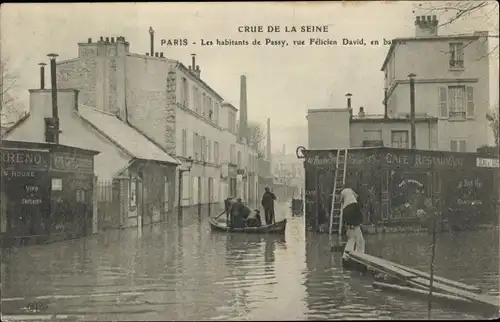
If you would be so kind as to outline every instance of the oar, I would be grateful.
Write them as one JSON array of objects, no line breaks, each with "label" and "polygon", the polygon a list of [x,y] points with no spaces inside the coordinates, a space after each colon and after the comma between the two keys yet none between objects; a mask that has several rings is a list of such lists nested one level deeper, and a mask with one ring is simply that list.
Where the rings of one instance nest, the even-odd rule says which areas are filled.
[{"label": "oar", "polygon": [[213,219],[215,220],[221,217],[225,212],[224,210],[223,212]]}]

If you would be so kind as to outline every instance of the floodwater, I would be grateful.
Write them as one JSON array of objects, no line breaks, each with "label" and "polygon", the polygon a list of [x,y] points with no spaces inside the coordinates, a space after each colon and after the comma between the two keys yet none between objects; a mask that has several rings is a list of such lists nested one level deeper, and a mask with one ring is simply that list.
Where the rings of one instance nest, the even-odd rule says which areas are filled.
[{"label": "floodwater", "polygon": [[[143,228],[140,235],[136,229],[104,232],[93,237],[41,246],[31,246],[4,252],[1,265],[2,297],[2,320],[19,320],[60,318],[94,320],[260,320],[343,319],[427,319],[427,304],[425,300],[378,290],[372,287],[372,279],[357,272],[343,270],[340,265],[340,254],[330,253],[327,235],[305,235],[303,217],[290,217],[285,238],[212,233],[206,217],[200,220],[197,215],[187,214],[181,222],[171,219],[167,222]],[[488,294],[499,295],[499,230],[481,231],[438,235],[435,274],[479,286]],[[382,236],[366,236],[368,253],[429,272],[430,244],[431,237],[426,234],[409,234],[395,233]],[[482,317],[479,313],[466,312],[441,304],[433,304],[432,317],[436,319],[473,319]],[[41,313],[28,313],[22,308],[34,301],[47,304]]]}]

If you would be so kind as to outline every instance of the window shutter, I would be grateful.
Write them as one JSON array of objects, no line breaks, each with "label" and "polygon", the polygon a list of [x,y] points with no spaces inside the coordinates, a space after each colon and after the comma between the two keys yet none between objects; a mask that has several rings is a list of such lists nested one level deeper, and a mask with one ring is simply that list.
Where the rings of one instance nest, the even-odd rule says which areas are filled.
[{"label": "window shutter", "polygon": [[467,112],[467,117],[474,117],[475,112],[474,99],[474,88],[471,86],[467,86],[466,89],[466,100],[467,106],[466,104]]},{"label": "window shutter", "polygon": [[457,141],[455,140],[451,140],[450,145],[450,149],[452,152],[456,152],[458,151],[457,146]]},{"label": "window shutter", "polygon": [[460,142],[460,147],[459,152],[466,152],[466,140],[462,140],[458,141]]},{"label": "window shutter", "polygon": [[447,98],[447,88],[445,87],[441,87],[439,88],[438,89],[438,94],[439,110],[440,112],[439,113],[441,117],[448,117]]}]

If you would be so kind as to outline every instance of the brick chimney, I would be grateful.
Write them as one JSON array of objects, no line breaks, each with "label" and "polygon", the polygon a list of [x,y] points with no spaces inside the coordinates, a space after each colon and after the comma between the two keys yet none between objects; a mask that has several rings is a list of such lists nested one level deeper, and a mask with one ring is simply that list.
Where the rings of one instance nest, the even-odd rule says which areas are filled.
[{"label": "brick chimney", "polygon": [[247,93],[246,76],[241,74],[240,81],[240,109],[239,111],[240,115],[239,138],[245,142],[248,142],[248,133],[247,98]]},{"label": "brick chimney", "polygon": [[430,37],[437,36],[438,34],[438,21],[436,15],[432,15],[434,16],[416,16],[415,21],[415,36],[418,37]]}]

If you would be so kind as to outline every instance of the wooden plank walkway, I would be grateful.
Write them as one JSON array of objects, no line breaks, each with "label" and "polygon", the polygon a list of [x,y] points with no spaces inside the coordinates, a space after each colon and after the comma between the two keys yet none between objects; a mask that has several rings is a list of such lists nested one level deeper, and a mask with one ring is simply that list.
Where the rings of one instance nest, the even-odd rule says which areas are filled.
[{"label": "wooden plank walkway", "polygon": [[[358,259],[366,261],[373,261],[376,263],[383,264],[387,266],[394,266],[395,268],[403,270],[417,276],[429,279],[430,278],[430,274],[396,263],[380,258],[366,254],[360,254],[352,253]],[[473,286],[451,280],[438,276],[434,275],[434,280],[457,288],[476,293],[480,293],[481,289],[477,286]],[[413,275],[405,275],[405,277],[411,278]]]},{"label": "wooden plank walkway", "polygon": [[[385,289],[389,289],[398,291],[406,293],[416,294],[426,296],[429,294],[428,290],[417,289],[409,287],[404,286],[385,283],[379,282],[373,282],[373,285],[378,288]],[[471,301],[467,299],[460,297],[443,293],[433,292],[433,296],[437,298],[448,300],[458,301],[467,303],[471,303]]]},{"label": "wooden plank walkway", "polygon": [[[355,262],[380,271],[403,282],[422,289],[429,289],[430,285],[429,274],[394,263],[377,257],[362,253],[353,252],[349,252],[348,257]],[[469,290],[478,290],[477,287],[472,286],[440,277],[435,276],[433,284],[433,289],[458,297],[469,300],[476,303],[500,308],[500,297],[497,297],[481,294],[474,293]]]},{"label": "wooden plank walkway", "polygon": [[[478,293],[482,292],[480,288],[476,286],[469,285],[459,282],[451,280],[438,276],[434,275],[434,280],[460,289],[466,290],[471,292]],[[393,266],[394,265],[401,268],[421,277],[428,279],[430,278],[430,274],[411,268],[401,265],[402,264],[393,263]]]}]

